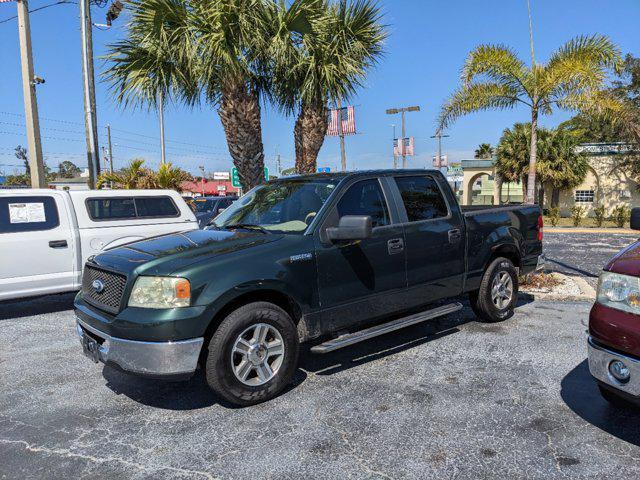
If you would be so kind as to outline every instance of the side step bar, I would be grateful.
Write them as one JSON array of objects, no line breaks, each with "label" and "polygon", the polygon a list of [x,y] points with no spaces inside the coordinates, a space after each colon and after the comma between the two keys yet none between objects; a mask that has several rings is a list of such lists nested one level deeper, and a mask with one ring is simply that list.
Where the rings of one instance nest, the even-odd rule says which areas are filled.
[{"label": "side step bar", "polygon": [[425,321],[461,310],[463,308],[462,304],[457,302],[445,305],[430,310],[394,320],[384,324],[378,325],[353,333],[342,335],[338,337],[311,348],[311,352],[319,354],[323,354],[381,335]]}]

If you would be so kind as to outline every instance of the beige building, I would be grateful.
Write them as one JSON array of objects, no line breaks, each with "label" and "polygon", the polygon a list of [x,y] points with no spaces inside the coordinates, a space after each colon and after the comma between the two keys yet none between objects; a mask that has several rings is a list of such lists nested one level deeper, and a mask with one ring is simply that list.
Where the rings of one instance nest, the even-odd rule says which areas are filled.
[{"label": "beige building", "polygon": [[[629,153],[629,146],[621,143],[580,144],[576,149],[588,156],[589,169],[585,180],[578,186],[573,189],[560,191],[559,204],[562,216],[570,216],[572,206],[577,205],[583,206],[588,216],[592,215],[594,206],[604,205],[608,216],[612,209],[620,204],[630,207],[640,205],[639,185],[620,168],[620,161],[625,153]],[[498,195],[500,195],[500,203],[522,202],[522,188],[520,184],[501,185],[495,181],[495,170],[492,160],[463,160],[462,204],[466,205],[479,204],[497,204]],[[551,192],[549,188],[545,192],[545,208],[550,206]]]}]

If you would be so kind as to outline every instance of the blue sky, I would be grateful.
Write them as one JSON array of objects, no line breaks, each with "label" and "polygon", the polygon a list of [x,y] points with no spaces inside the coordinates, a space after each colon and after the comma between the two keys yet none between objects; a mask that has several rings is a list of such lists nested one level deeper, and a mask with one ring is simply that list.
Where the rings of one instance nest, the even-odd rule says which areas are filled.
[{"label": "blue sky", "polygon": [[[392,166],[391,142],[393,122],[399,126],[399,118],[385,115],[385,108],[420,104],[422,112],[407,114],[408,133],[416,138],[416,155],[408,164],[413,167],[424,167],[436,150],[436,142],[429,138],[434,132],[437,114],[442,103],[457,86],[459,71],[467,53],[480,43],[501,43],[513,47],[523,59],[529,59],[526,0],[447,1],[425,0],[381,0],[390,32],[385,59],[369,76],[365,86],[351,103],[357,106],[358,135],[348,137],[346,146],[349,169],[383,168]],[[36,73],[46,79],[46,84],[38,87],[38,101],[42,123],[43,149],[50,167],[68,158],[78,165],[85,165],[78,6],[74,4],[56,6],[31,14],[31,20]],[[556,48],[576,35],[599,33],[608,35],[622,50],[640,57],[640,2],[636,0],[532,0],[536,54],[538,61],[545,61]],[[195,174],[200,164],[209,171],[228,170],[231,164],[219,119],[213,107],[194,110],[171,106],[165,112],[169,160]],[[16,19],[0,24],[0,172],[11,173],[18,170],[12,151],[17,144],[25,145],[23,107]],[[105,124],[113,127],[114,157],[116,168],[136,157],[143,157],[153,166],[159,161],[158,126],[156,113],[124,111],[111,99],[107,86],[97,79],[97,104],[101,146],[105,144]],[[512,111],[479,113],[460,119],[447,133],[443,150],[453,160],[469,158],[478,144],[484,142],[496,143],[503,129],[528,117],[527,110],[517,109]],[[266,165],[274,170],[276,154],[281,154],[283,167],[292,166],[294,159],[292,136],[293,119],[283,117],[267,105],[263,110],[263,135]],[[124,35],[126,14],[109,31],[93,30],[96,56],[103,55],[107,44]],[[339,164],[338,139],[328,137],[320,153],[318,165],[336,168]],[[0,21],[16,14],[15,3],[1,3]],[[543,126],[554,126],[571,115],[561,113],[542,119]],[[103,23],[106,8],[92,8],[94,22]],[[52,0],[31,0],[31,9],[48,4]],[[105,68],[101,60],[96,60],[96,73]]]}]

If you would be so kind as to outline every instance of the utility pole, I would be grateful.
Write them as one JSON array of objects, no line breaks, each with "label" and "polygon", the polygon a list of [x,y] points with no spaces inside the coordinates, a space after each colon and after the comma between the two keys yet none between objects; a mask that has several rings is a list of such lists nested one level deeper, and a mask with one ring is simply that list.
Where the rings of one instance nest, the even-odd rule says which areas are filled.
[{"label": "utility pole", "polygon": [[205,190],[204,183],[205,177],[204,179],[205,173],[205,168],[202,164],[199,168],[201,170],[202,174],[201,186],[202,190],[202,195],[204,198],[205,194]]},{"label": "utility pole", "polygon": [[87,158],[89,170],[89,185],[92,190],[96,187],[96,181],[100,171],[97,125],[95,98],[95,88],[93,59],[92,26],[90,6],[90,0],[79,0],[82,49],[82,65],[84,97]]},{"label": "utility pole", "polygon": [[164,111],[163,96],[162,92],[158,92],[158,109],[160,129],[161,154],[161,164],[166,164],[165,141],[164,118]]},{"label": "utility pole", "polygon": [[110,125],[106,125],[108,142],[109,159],[109,163],[110,173],[113,174],[113,158],[112,149],[111,132]]},{"label": "utility pole", "polygon": [[406,133],[405,128],[405,112],[420,111],[420,106],[412,106],[410,107],[406,107],[387,109],[385,113],[391,115],[401,113],[401,117],[402,151],[402,169],[406,168],[406,156],[404,146],[404,141]]},{"label": "utility pole", "polygon": [[31,184],[32,188],[46,188],[46,183],[40,133],[38,110],[35,87],[39,83],[45,83],[42,79],[35,77],[33,63],[28,4],[27,0],[17,0],[17,7],[21,61],[22,68],[23,90],[28,146],[28,157],[30,166]]},{"label": "utility pole", "polygon": [[277,155],[276,163],[278,175],[279,178],[281,175],[282,170],[281,167],[281,157],[279,153]]},{"label": "utility pole", "polygon": [[342,113],[341,100],[337,101],[338,128],[338,132],[340,140],[341,160],[341,168],[343,172],[347,170],[346,156],[344,135],[342,127]]},{"label": "utility pole", "polygon": [[449,135],[443,135],[442,133],[442,129],[440,128],[439,127],[435,134],[430,137],[431,138],[437,138],[438,140],[438,149],[437,164],[439,169],[442,165],[442,140],[440,140],[444,137],[445,138],[449,137]]}]

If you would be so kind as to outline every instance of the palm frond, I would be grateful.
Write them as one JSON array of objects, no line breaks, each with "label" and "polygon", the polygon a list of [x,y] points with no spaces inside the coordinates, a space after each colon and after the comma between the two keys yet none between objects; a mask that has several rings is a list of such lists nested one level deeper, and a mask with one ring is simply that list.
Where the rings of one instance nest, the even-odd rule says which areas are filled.
[{"label": "palm frond", "polygon": [[528,96],[532,95],[530,83],[531,72],[521,60],[519,59],[514,51],[505,46],[499,45],[480,45],[468,55],[462,70],[461,77],[463,85],[468,85],[475,80],[481,79],[487,79],[494,82],[504,84],[516,89],[522,89]]},{"label": "palm frond", "polygon": [[453,94],[443,106],[439,115],[438,124],[439,128],[446,129],[456,120],[462,116],[473,112],[492,109],[507,109],[514,108],[518,102],[522,101],[518,96],[520,91],[510,86],[497,83],[478,83],[462,87]]}]

